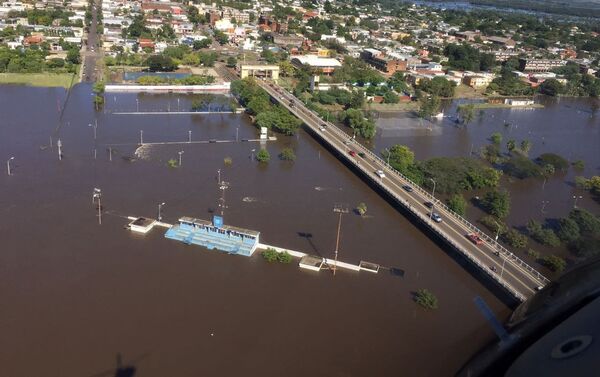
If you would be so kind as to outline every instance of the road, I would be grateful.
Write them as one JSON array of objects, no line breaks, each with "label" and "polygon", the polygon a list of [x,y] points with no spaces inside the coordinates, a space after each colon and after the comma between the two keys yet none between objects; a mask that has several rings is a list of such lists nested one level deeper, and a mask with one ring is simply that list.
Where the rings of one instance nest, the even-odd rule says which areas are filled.
[{"label": "road", "polygon": [[[428,192],[411,182],[381,159],[333,124],[324,121],[315,113],[304,106],[301,101],[285,90],[273,83],[257,80],[260,86],[264,89],[276,100],[305,123],[315,135],[323,140],[339,153],[344,159],[367,177],[376,185],[388,194],[407,210],[413,213],[416,219],[444,240],[518,300],[523,301],[534,294],[537,288],[548,283],[548,279],[459,215],[455,214],[441,202],[437,200]],[[431,209],[427,207],[426,202],[435,203],[434,211],[441,215],[443,221],[439,223],[430,220]],[[480,237],[481,243],[476,245],[465,236],[474,233]],[[386,177],[381,178],[375,173],[380,169]],[[412,187],[412,193],[406,190],[406,186]],[[364,153],[364,157],[360,157],[357,153]]]},{"label": "road", "polygon": [[81,82],[95,82],[102,77],[97,65],[98,59],[102,58],[100,46],[100,38],[97,31],[98,24],[97,19],[97,15],[98,11],[101,11],[101,0],[97,0],[91,10],[92,14],[92,19],[87,37],[87,42],[82,49],[82,65],[81,69],[82,73]]}]

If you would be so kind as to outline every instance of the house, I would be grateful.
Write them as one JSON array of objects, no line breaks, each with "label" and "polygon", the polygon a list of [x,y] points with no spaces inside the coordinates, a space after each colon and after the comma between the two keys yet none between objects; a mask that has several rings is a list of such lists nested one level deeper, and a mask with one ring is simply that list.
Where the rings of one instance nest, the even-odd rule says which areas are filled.
[{"label": "house", "polygon": [[519,61],[519,70],[523,72],[547,72],[555,68],[560,67],[566,65],[566,61],[561,59],[538,59],[521,58]]},{"label": "house", "polygon": [[374,49],[364,49],[360,54],[360,58],[370,65],[383,72],[391,74],[395,73],[397,71],[407,71],[407,60],[394,59],[387,56],[381,51]]},{"label": "house", "polygon": [[491,75],[468,75],[463,78],[463,82],[464,84],[473,88],[478,88],[487,87],[492,81],[494,77]]}]

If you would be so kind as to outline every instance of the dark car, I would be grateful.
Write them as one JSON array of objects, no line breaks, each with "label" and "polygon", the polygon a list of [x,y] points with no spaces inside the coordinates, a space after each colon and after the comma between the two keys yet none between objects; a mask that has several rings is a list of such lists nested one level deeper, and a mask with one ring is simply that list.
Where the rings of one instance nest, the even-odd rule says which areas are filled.
[{"label": "dark car", "polygon": [[428,201],[429,202],[425,202],[424,205],[428,208],[433,208],[434,203],[433,205],[433,203]]},{"label": "dark car", "polygon": [[361,158],[365,158],[365,156],[366,156],[364,152],[359,152],[358,154]]},{"label": "dark car", "polygon": [[405,190],[405,191],[410,193],[413,192],[413,188],[412,187],[408,185],[405,185],[401,187]]}]

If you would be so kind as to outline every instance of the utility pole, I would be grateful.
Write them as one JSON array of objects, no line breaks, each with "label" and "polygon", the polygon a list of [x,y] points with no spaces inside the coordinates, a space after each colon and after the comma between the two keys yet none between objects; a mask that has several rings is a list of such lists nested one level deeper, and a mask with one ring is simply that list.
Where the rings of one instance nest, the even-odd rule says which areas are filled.
[{"label": "utility pole", "polygon": [[549,201],[542,201],[542,204],[541,213],[545,213],[545,208],[548,203],[549,205]]},{"label": "utility pole", "polygon": [[219,169],[217,170],[218,176],[218,183],[220,186],[221,182],[221,170]]},{"label": "utility pole", "polygon": [[143,145],[143,130],[140,130],[140,145]]},{"label": "utility pole", "polygon": [[109,161],[112,161],[112,147],[109,147]]},{"label": "utility pole", "polygon": [[239,127],[237,127],[236,130],[236,142],[240,141],[239,140]]},{"label": "utility pole", "polygon": [[12,173],[10,163],[13,159],[14,161],[14,157],[10,157],[7,161],[7,173],[9,176],[13,174]]},{"label": "utility pole", "polygon": [[97,188],[94,188],[93,193],[92,199],[92,203],[95,203],[97,199],[98,217],[99,225],[103,224],[102,223],[102,211],[101,198],[102,194],[101,193],[101,189]]},{"label": "utility pole", "polygon": [[136,112],[140,113],[139,112],[139,99],[136,98]]},{"label": "utility pole", "polygon": [[62,159],[62,143],[60,139],[59,138],[57,142],[58,152],[58,156],[60,162]]},{"label": "utility pole", "polygon": [[224,209],[227,208],[225,204],[225,190],[229,188],[229,183],[224,181],[220,181],[219,184],[219,189],[222,190],[221,199],[220,197],[219,202],[220,214],[222,218],[224,215]]},{"label": "utility pole", "polygon": [[179,166],[183,165],[182,164],[182,155],[184,152],[185,151],[180,151],[178,152],[179,156]]},{"label": "utility pole", "polygon": [[338,221],[336,241],[335,254],[334,261],[333,274],[335,277],[337,266],[338,254],[339,250],[339,246],[341,226],[342,215],[348,213],[349,211],[347,207],[343,205],[337,203],[334,207],[333,212],[339,214]]},{"label": "utility pole", "polygon": [[188,143],[191,143],[192,139],[192,132],[190,129],[188,132]]}]

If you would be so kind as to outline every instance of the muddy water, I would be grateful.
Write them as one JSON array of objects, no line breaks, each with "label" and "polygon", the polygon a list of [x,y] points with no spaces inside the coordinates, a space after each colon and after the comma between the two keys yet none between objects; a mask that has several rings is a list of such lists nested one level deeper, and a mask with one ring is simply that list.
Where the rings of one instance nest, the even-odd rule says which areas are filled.
[{"label": "muddy water", "polygon": [[[49,139],[58,123],[57,103],[66,97],[62,90],[4,87],[0,92],[0,150],[3,159],[14,156],[14,176],[0,175],[0,354],[1,376],[88,376],[112,368],[119,351],[126,363],[134,359],[140,376],[254,375],[269,376],[395,376],[399,373],[420,376],[450,376],[475,351],[494,337],[471,301],[481,295],[502,319],[510,310],[444,252],[304,132],[265,145],[273,157],[268,166],[260,166],[249,158],[261,145],[252,142],[147,146],[134,163],[123,158],[133,155],[142,129],[145,142],[187,140],[189,130],[195,140],[222,139],[251,139],[258,134],[245,115],[132,115],[98,114],[97,140],[93,139],[94,114],[89,87],[80,85],[72,92],[59,133],[65,158],[59,163],[56,148],[48,148]],[[216,171],[222,168],[222,179],[228,181],[226,223],[260,230],[263,242],[331,257],[337,220],[331,209],[335,203],[367,203],[369,216],[344,215],[339,259],[351,262],[366,260],[405,270],[404,278],[383,274],[339,272],[334,279],[330,274],[300,271],[296,265],[270,265],[257,256],[250,258],[230,256],[167,240],[158,228],[146,236],[134,235],[123,229],[128,215],[156,216],[157,204],[164,201],[163,220],[174,223],[180,215],[208,218],[217,204]],[[411,293],[424,286],[437,294],[441,308],[433,312],[422,311],[411,302]],[[139,96],[140,110],[164,107],[167,100],[176,107],[176,96]],[[98,225],[91,199],[93,187],[102,188],[104,212],[102,225]],[[136,95],[121,95],[106,104],[108,109],[135,109]],[[284,146],[294,147],[298,158],[294,164],[280,162],[275,157]],[[168,168],[165,161],[176,157],[183,151],[181,168]],[[108,160],[107,146],[114,148],[113,161]],[[234,159],[230,167],[223,166],[225,156]],[[180,106],[191,103],[191,98],[180,97]]]},{"label": "muddy water", "polygon": [[[373,149],[379,153],[389,146],[396,144],[408,145],[414,152],[417,160],[440,156],[467,156],[471,153],[478,153],[481,148],[490,142],[490,135],[496,131],[503,135],[503,152],[507,152],[505,146],[507,140],[514,139],[519,143],[525,139],[531,141],[532,145],[529,156],[533,158],[547,152],[556,153],[571,161],[582,159],[585,163],[585,169],[582,173],[570,168],[566,173],[558,173],[544,184],[542,179],[529,179],[521,180],[504,177],[501,185],[511,192],[512,207],[508,222],[515,226],[523,226],[532,218],[540,220],[565,216],[575,203],[572,196],[583,197],[576,202],[578,206],[600,214],[600,205],[585,192],[575,187],[574,180],[577,175],[591,176],[600,174],[600,100],[584,99],[554,99],[539,97],[546,107],[542,109],[486,109],[482,114],[478,112],[474,121],[465,127],[454,124],[458,101],[446,105],[445,111],[446,119],[425,124],[421,127],[417,120],[406,120],[406,114],[382,114],[380,122],[385,129],[372,143]],[[482,213],[475,208],[469,208],[469,217],[474,221],[481,217]],[[390,130],[390,124],[396,124],[395,130]],[[467,196],[471,197],[481,193],[475,192]]]}]

